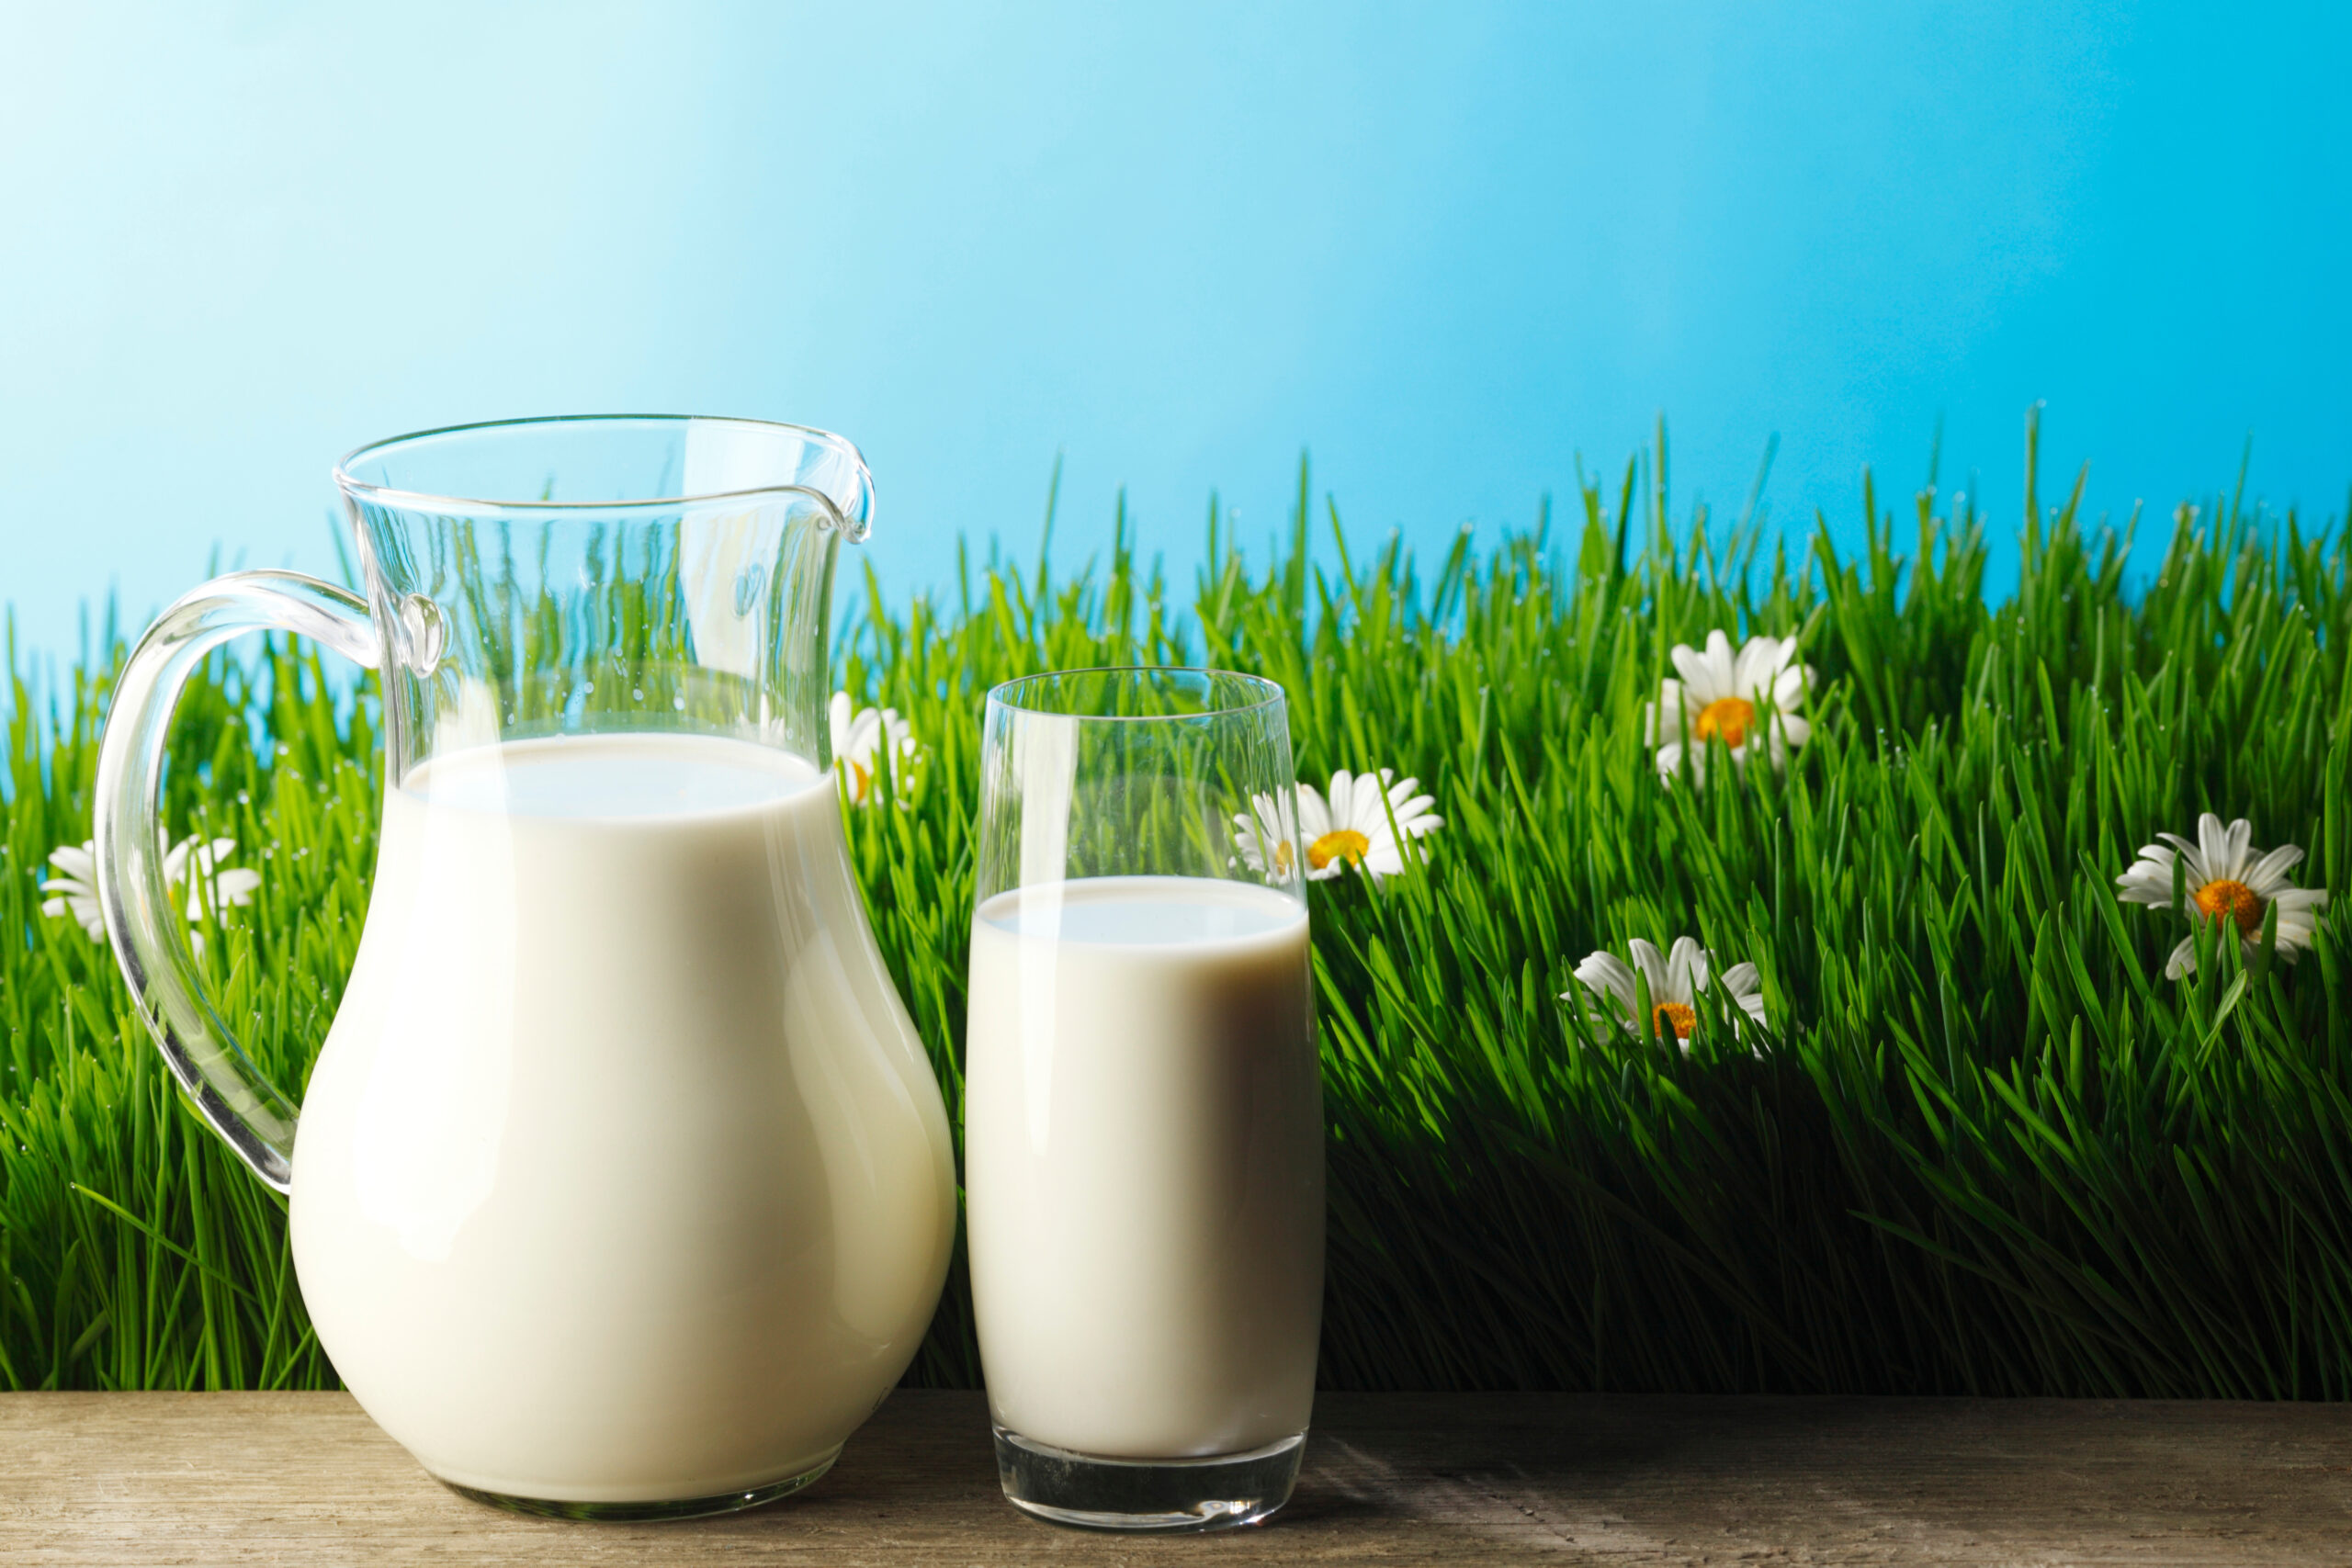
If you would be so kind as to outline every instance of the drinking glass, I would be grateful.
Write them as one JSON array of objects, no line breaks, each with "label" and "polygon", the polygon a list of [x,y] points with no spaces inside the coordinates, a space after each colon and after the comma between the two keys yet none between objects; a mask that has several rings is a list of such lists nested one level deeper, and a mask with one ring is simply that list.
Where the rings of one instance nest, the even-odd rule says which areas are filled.
[{"label": "drinking glass", "polygon": [[971,948],[966,1122],[968,1244],[979,1342],[1004,1495],[1045,1519],[1100,1529],[1198,1531],[1256,1522],[1283,1505],[1295,1479],[1311,1412],[1322,1293],[1324,1209],[1323,1126],[1293,764],[1283,690],[1263,679],[1209,670],[1129,668],[1040,674],[996,687],[985,705],[976,913]]}]

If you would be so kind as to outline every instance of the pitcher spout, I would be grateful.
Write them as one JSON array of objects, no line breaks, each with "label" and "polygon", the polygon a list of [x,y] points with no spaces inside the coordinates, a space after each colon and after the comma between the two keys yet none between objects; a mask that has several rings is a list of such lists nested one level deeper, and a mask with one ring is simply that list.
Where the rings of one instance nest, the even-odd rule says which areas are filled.
[{"label": "pitcher spout", "polygon": [[854,544],[864,542],[870,530],[875,497],[871,471],[855,445],[838,434],[808,427],[745,421],[696,420],[686,424],[683,494],[706,502],[777,487],[779,471],[787,476],[783,486],[808,496],[818,506],[820,525]]},{"label": "pitcher spout", "polygon": [[825,502],[831,514],[827,525],[851,544],[863,544],[870,533],[876,494],[870,469],[855,446],[841,436],[812,431],[808,452],[814,471],[808,476],[808,488]]}]

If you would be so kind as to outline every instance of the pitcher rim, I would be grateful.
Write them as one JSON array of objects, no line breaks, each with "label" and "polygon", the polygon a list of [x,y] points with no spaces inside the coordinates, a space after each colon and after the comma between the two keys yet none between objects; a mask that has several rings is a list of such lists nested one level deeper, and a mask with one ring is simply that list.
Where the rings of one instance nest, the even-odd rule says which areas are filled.
[{"label": "pitcher rim", "polygon": [[843,516],[834,498],[803,484],[779,483],[689,494],[596,501],[563,501],[457,495],[403,489],[358,479],[350,472],[352,465],[370,455],[405,444],[436,437],[526,426],[584,423],[708,423],[754,426],[792,433],[844,457],[854,465],[863,491],[872,496],[872,473],[857,446],[845,436],[816,427],[745,416],[684,413],[610,412],[540,415],[469,422],[421,429],[370,441],[347,452],[333,468],[333,479],[346,496],[398,509],[446,511],[487,508],[506,512],[549,512],[569,514],[611,513],[649,508],[695,505],[783,494],[808,495],[823,502],[842,529],[854,540],[864,538],[865,521]]}]

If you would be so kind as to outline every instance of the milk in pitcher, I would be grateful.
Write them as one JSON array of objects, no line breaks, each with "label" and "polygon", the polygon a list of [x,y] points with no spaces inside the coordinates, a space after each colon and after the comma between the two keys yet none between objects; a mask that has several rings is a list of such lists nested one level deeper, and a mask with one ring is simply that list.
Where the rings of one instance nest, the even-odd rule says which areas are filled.
[{"label": "milk in pitcher", "polygon": [[294,1158],[292,1246],[321,1341],[367,1412],[443,1479],[491,1494],[595,1503],[719,1496],[818,1472],[898,1378],[922,1336],[953,1247],[954,1179],[927,1063],[878,963],[843,961],[864,931],[831,777],[775,749],[709,735],[639,734],[514,740],[435,757],[387,792],[377,883],[349,987],[306,1093]]}]

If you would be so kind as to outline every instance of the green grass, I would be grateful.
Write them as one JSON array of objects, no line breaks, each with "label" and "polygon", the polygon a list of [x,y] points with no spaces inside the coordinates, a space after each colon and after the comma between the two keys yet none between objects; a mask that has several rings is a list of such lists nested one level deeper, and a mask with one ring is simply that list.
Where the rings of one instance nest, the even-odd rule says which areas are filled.
[{"label": "green grass", "polygon": [[[882,943],[956,1105],[981,694],[1016,672],[1125,660],[1211,662],[1268,674],[1288,687],[1302,778],[1385,765],[1419,776],[1446,820],[1421,865],[1376,890],[1349,880],[1312,887],[1332,1179],[1323,1380],[1330,1386],[2343,1397],[2352,1393],[2352,942],[2341,913],[2296,965],[2211,944],[2193,980],[2162,977],[2179,917],[2116,903],[2112,884],[2140,844],[2211,809],[2311,852],[2299,881],[2352,892],[2352,543],[2224,500],[2176,513],[2155,579],[2127,592],[2122,540],[2030,498],[2018,592],[1984,603],[1985,519],[1948,513],[1933,491],[1871,522],[1860,556],[1680,518],[1644,463],[1531,530],[1416,563],[1393,547],[1351,559],[1303,480],[1287,544],[1246,558],[1212,506],[1208,567],[1182,592],[1121,548],[1076,575],[971,561],[950,601],[893,611],[869,581],[842,640],[841,684],[905,712],[932,750],[910,810],[858,812],[852,843]],[[243,1172],[180,1101],[102,949],[38,908],[42,857],[84,837],[108,663],[47,691],[15,680],[0,837],[0,1386],[306,1387],[333,1382],[292,1282],[280,1203]],[[261,1064],[297,1084],[333,1010],[365,911],[379,786],[370,698],[340,703],[309,652],[276,647],[246,667],[218,660],[182,705],[169,809],[176,829],[227,834],[266,880],[205,955]],[[1816,736],[1786,770],[1716,768],[1709,787],[1661,788],[1640,725],[1672,647],[1716,628],[1803,635]],[[1592,948],[1689,932],[1761,968],[1774,1028],[1755,1054],[1711,1014],[1690,1051],[1594,1029],[1555,998]],[[978,1380],[960,1263],[914,1378]]]}]

